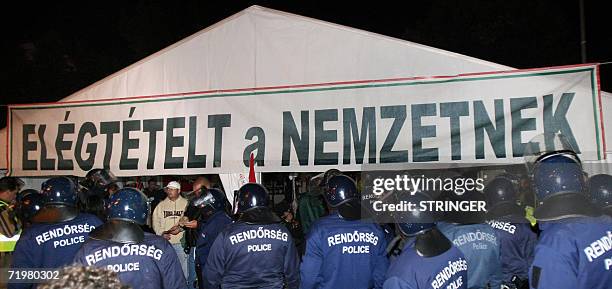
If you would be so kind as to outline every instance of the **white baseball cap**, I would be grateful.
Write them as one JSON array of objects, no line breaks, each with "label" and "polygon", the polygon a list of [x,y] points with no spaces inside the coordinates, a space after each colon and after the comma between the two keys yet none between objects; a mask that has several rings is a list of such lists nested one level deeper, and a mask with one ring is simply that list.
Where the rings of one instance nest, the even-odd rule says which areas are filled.
[{"label": "white baseball cap", "polygon": [[175,181],[172,181],[167,184],[166,188],[173,189],[178,189],[180,192],[181,187],[180,183],[179,183]]}]

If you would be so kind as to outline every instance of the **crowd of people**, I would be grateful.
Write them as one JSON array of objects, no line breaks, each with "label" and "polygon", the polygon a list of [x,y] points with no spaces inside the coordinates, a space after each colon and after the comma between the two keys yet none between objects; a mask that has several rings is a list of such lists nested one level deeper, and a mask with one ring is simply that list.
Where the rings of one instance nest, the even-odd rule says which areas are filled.
[{"label": "crowd of people", "polygon": [[[436,289],[477,288],[561,288],[604,289],[612,287],[612,175],[596,175],[585,181],[582,165],[576,154],[570,151],[553,151],[539,156],[532,166],[532,180],[537,202],[535,212],[536,226],[525,217],[525,209],[519,205],[517,183],[505,175],[488,182],[483,192],[472,191],[450,197],[468,200],[486,199],[488,214],[441,215],[435,212],[415,211],[392,215],[394,222],[378,223],[364,213],[362,194],[352,178],[336,170],[321,174],[319,195],[303,197],[325,200],[326,208],[317,211],[314,223],[303,224],[293,206],[287,202],[273,206],[268,190],[259,183],[248,183],[241,187],[230,202],[222,189],[215,188],[207,178],[198,176],[189,192],[182,192],[180,182],[172,181],[164,185],[165,198],[152,206],[151,195],[160,191],[151,183],[146,194],[132,187],[121,188],[109,170],[97,169],[90,171],[82,182],[70,177],[53,177],[43,183],[40,190],[21,190],[24,184],[18,178],[5,177],[0,180],[0,234],[7,238],[19,235],[11,255],[11,262],[3,265],[15,270],[50,269],[64,268],[60,277],[38,288],[163,288],[167,289],[224,288],[432,288]],[[394,194],[397,201],[433,201],[450,196],[428,191],[418,191],[411,194]],[[28,289],[37,286],[31,283],[14,283],[9,280],[8,289]],[[91,286],[99,281],[117,285],[102,287]]]}]

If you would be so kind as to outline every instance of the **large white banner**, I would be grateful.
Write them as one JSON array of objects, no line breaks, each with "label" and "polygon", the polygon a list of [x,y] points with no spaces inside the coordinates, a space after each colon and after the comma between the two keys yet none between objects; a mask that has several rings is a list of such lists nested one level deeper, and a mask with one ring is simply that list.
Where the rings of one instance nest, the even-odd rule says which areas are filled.
[{"label": "large white banner", "polygon": [[598,69],[594,64],[577,66],[433,77],[361,81],[339,83],[184,93],[170,95],[30,105],[9,106],[9,170],[11,175],[22,176],[47,175],[84,175],[89,169],[107,167],[117,176],[175,174],[232,173],[244,172],[247,167],[250,153],[255,152],[256,172],[319,171],[335,168],[346,171],[369,169],[413,168],[423,164],[436,164],[443,166],[458,164],[500,164],[521,163],[525,143],[540,133],[560,133],[566,136],[584,160],[599,160],[605,157]]}]

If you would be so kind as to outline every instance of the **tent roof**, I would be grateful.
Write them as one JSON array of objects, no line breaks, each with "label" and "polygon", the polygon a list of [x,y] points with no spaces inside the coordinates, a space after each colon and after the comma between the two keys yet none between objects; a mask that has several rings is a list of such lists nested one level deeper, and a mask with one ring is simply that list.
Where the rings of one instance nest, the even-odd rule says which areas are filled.
[{"label": "tent roof", "polygon": [[[359,80],[441,75],[454,75],[464,73],[503,70],[509,70],[514,68],[378,34],[323,21],[258,6],[251,6],[107,77],[63,99],[63,101],[104,99],[239,88],[260,87]],[[6,167],[6,145],[2,144],[0,148],[0,167]],[[0,140],[6,140],[6,128],[0,131]]]},{"label": "tent roof", "polygon": [[[74,100],[100,99],[236,88],[277,86],[308,83],[437,75],[453,75],[463,73],[514,69],[510,67],[415,43],[311,18],[254,5],[192,35],[109,76],[63,99]],[[180,78],[202,79],[198,87],[181,85]],[[166,81],[179,80],[165,86],[141,85],[151,79]],[[223,77],[236,74],[249,76],[239,81],[234,77]],[[329,71],[330,58],[334,63],[333,71]],[[304,61],[300,67],[293,66],[298,60]],[[98,93],[101,91],[111,91],[112,95]],[[374,65],[364,66],[368,64],[375,64],[383,69],[374,69]],[[336,65],[340,62],[344,62],[341,70]],[[277,73],[268,73],[271,69]]]}]

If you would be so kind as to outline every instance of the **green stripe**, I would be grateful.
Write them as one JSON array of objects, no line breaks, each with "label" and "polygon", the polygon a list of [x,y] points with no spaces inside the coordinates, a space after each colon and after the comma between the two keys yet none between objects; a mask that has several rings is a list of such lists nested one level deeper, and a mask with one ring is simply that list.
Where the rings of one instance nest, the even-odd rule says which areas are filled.
[{"label": "green stripe", "polygon": [[[398,83],[376,84],[370,84],[350,86],[331,87],[308,89],[300,89],[273,91],[259,91],[242,93],[224,94],[198,95],[179,98],[138,100],[134,101],[123,101],[111,103],[72,104],[53,106],[27,107],[14,107],[10,109],[10,118],[11,124],[13,123],[12,110],[42,109],[52,108],[75,107],[102,106],[141,103],[161,102],[207,98],[240,96],[278,94],[287,94],[305,92],[328,91],[367,88],[389,87],[402,86],[422,85],[446,83],[470,81],[499,79],[508,78],[521,78],[535,76],[541,76],[582,72],[587,71],[591,71],[593,87],[593,94],[595,98],[594,78],[593,80],[594,68],[592,67],[578,69],[544,72],[514,75],[500,75],[484,77],[466,78],[456,78],[443,80],[427,81],[419,81]],[[12,164],[12,148],[13,132],[10,127],[10,157],[11,161],[9,167],[9,173],[11,172]],[[597,126],[597,117],[595,117],[598,143],[598,156],[600,155],[599,140],[599,132]]]},{"label": "green stripe", "polygon": [[519,78],[535,76],[541,76],[581,72],[592,70],[594,68],[584,68],[575,70],[546,72],[516,75],[501,75],[485,77],[469,78],[459,78],[442,80],[428,81],[400,82],[401,83],[368,84],[348,86],[331,87],[304,89],[297,89],[270,91],[259,91],[239,93],[220,94],[200,95],[175,98],[165,98],[115,102],[101,103],[77,104],[56,105],[48,106],[18,107],[12,108],[16,110],[39,109],[75,107],[103,106],[129,104],[173,101],[197,99],[221,97],[247,96],[252,95],[287,94],[310,92],[345,90],[367,88],[392,87],[401,86],[426,85],[433,84],[485,80],[508,78]]},{"label": "green stripe", "polygon": [[600,140],[599,130],[598,123],[599,123],[598,118],[598,113],[599,113],[598,109],[596,92],[596,86],[595,81],[596,77],[595,74],[595,70],[593,69],[591,73],[591,82],[593,95],[592,96],[593,103],[594,117],[597,145],[597,150],[598,160],[602,159],[601,155]]}]

